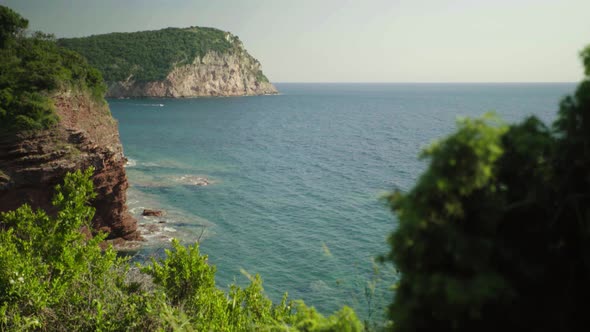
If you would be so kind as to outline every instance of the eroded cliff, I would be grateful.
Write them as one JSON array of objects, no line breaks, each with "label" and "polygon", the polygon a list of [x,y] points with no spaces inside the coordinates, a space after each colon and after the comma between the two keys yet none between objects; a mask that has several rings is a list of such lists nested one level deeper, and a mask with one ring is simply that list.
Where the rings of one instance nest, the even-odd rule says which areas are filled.
[{"label": "eroded cliff", "polygon": [[164,80],[145,82],[138,82],[131,76],[125,81],[111,82],[108,88],[107,97],[117,98],[134,97],[190,97],[213,96],[234,96],[255,95],[276,94],[277,90],[272,84],[256,76],[260,71],[260,63],[245,52],[237,50],[233,53],[208,52],[204,57],[197,57],[191,64],[175,67]]},{"label": "eroded cliff", "polygon": [[92,222],[93,231],[100,230],[108,233],[108,239],[117,239],[134,240],[139,238],[136,222],[127,211],[126,200],[126,191],[128,184],[124,167],[125,161],[116,122],[112,117],[107,105],[103,101],[99,101],[85,93],[62,92],[51,95],[59,120],[58,124],[55,128],[24,134],[0,135],[0,211],[12,210],[25,203],[33,207],[52,211],[51,198],[54,193],[54,187],[63,180],[64,175],[68,172],[93,166],[96,170],[93,179],[97,196],[92,204],[97,210]]},{"label": "eroded cliff", "polygon": [[228,32],[213,28],[191,27],[189,28],[170,28],[159,30],[128,33],[114,33],[81,38],[61,39],[59,44],[82,54],[88,59],[89,63],[100,70],[108,86],[107,97],[121,98],[132,97],[189,97],[212,96],[234,96],[276,94],[277,90],[263,73],[260,62],[248,53],[240,39]]}]

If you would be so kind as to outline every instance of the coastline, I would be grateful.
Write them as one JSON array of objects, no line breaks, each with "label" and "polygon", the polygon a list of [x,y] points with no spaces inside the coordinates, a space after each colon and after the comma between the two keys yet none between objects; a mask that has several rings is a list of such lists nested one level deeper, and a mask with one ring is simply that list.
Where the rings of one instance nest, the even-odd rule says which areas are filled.
[{"label": "coastline", "polygon": [[[134,241],[127,241],[123,243],[116,243],[115,248],[121,252],[134,252],[151,251],[155,248],[167,247],[173,239],[177,239],[183,243],[191,243],[198,242],[214,235],[212,230],[213,224],[212,222],[157,199],[154,194],[150,194],[150,190],[164,189],[175,186],[202,187],[213,185],[219,182],[201,175],[179,174],[158,178],[140,177],[132,171],[135,167],[152,168],[161,167],[155,162],[140,162],[129,157],[125,167],[127,171],[130,185],[127,191],[127,204],[130,214],[137,220],[138,232],[144,240]],[[160,211],[162,215],[145,215],[144,210]]]}]

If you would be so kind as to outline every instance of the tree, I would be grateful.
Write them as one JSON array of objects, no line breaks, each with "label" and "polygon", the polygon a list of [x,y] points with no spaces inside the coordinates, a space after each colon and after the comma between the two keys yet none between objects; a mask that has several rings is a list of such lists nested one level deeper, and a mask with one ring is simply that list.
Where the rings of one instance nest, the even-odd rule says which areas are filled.
[{"label": "tree", "polygon": [[59,90],[74,90],[78,92],[88,92],[97,100],[102,101],[106,90],[101,74],[95,69],[89,66],[84,58],[75,52],[57,46],[55,39],[52,35],[36,32],[28,36],[25,32],[28,25],[28,21],[7,7],[0,6],[0,134],[22,131],[49,129],[59,121],[50,95]]},{"label": "tree", "polygon": [[15,38],[16,35],[24,31],[28,26],[28,20],[25,19],[17,13],[10,9],[4,6],[0,6],[0,48],[4,48],[9,41]]},{"label": "tree", "polygon": [[165,256],[139,267],[139,276],[134,279],[127,273],[132,269],[127,259],[119,257],[110,246],[103,250],[100,245],[107,235],[101,233],[89,239],[80,232],[81,227],[89,227],[95,211],[88,203],[95,197],[92,180],[93,168],[66,174],[63,185],[57,185],[53,203],[58,211],[53,217],[41,210],[34,211],[26,204],[14,211],[0,214],[0,331],[50,330],[55,331],[169,331],[295,331],[320,332],[341,331],[360,332],[364,328],[352,309],[345,307],[327,318],[301,301],[288,301],[286,293],[281,303],[275,304],[265,295],[260,276],[246,276],[251,280],[248,286],[229,285],[229,291],[224,292],[215,285],[215,269],[199,251],[198,244],[185,247],[175,240]]},{"label": "tree", "polygon": [[387,256],[402,273],[390,311],[395,331],[435,330],[440,331],[489,331],[511,329],[546,331],[569,331],[581,326],[590,326],[587,301],[590,296],[590,46],[581,53],[587,76],[574,93],[561,102],[558,118],[551,129],[533,116],[519,124],[506,126],[490,115],[481,119],[460,121],[457,132],[430,147],[422,156],[430,160],[430,165],[412,190],[404,194],[397,192],[390,196],[391,209],[398,215],[399,225],[390,237],[391,251]]}]

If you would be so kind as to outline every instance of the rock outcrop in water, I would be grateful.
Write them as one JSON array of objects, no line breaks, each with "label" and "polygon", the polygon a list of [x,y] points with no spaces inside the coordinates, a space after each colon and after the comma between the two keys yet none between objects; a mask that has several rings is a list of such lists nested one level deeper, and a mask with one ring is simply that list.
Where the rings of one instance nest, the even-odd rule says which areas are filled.
[{"label": "rock outcrop in water", "polygon": [[164,212],[161,210],[144,209],[142,213],[142,217],[143,216],[161,217],[164,216]]},{"label": "rock outcrop in water", "polygon": [[239,38],[227,32],[211,28],[192,27],[183,29],[171,28],[161,30],[130,33],[116,33],[86,37],[60,40],[61,45],[83,54],[93,66],[97,67],[102,73],[108,86],[107,97],[117,98],[138,97],[174,97],[232,96],[276,94],[277,90],[268,80],[262,72],[260,62],[247,52]]},{"label": "rock outcrop in water", "polygon": [[4,135],[0,138],[0,211],[14,210],[26,202],[33,207],[53,211],[51,203],[55,185],[61,182],[66,173],[91,166],[96,169],[93,179],[97,196],[91,204],[97,209],[93,222],[93,229],[108,232],[108,239],[135,240],[139,238],[136,222],[127,211],[126,200],[126,190],[128,186],[124,165],[126,160],[123,155],[116,122],[112,117],[107,105],[83,93],[61,92],[53,96],[57,114],[60,118],[58,127],[26,134]]}]

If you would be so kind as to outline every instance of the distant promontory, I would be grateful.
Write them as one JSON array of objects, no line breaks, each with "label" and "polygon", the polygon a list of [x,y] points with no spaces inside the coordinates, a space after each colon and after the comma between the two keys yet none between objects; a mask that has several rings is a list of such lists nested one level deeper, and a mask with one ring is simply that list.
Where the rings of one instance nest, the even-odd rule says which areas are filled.
[{"label": "distant promontory", "polygon": [[58,43],[62,46],[73,50],[85,56],[90,64],[100,70],[108,86],[107,97],[117,98],[136,97],[173,97],[232,96],[276,94],[277,90],[262,72],[260,62],[249,54],[238,37],[224,31],[212,28],[191,27],[189,28],[168,28],[160,30],[128,33],[114,33],[78,38],[59,39]]}]

